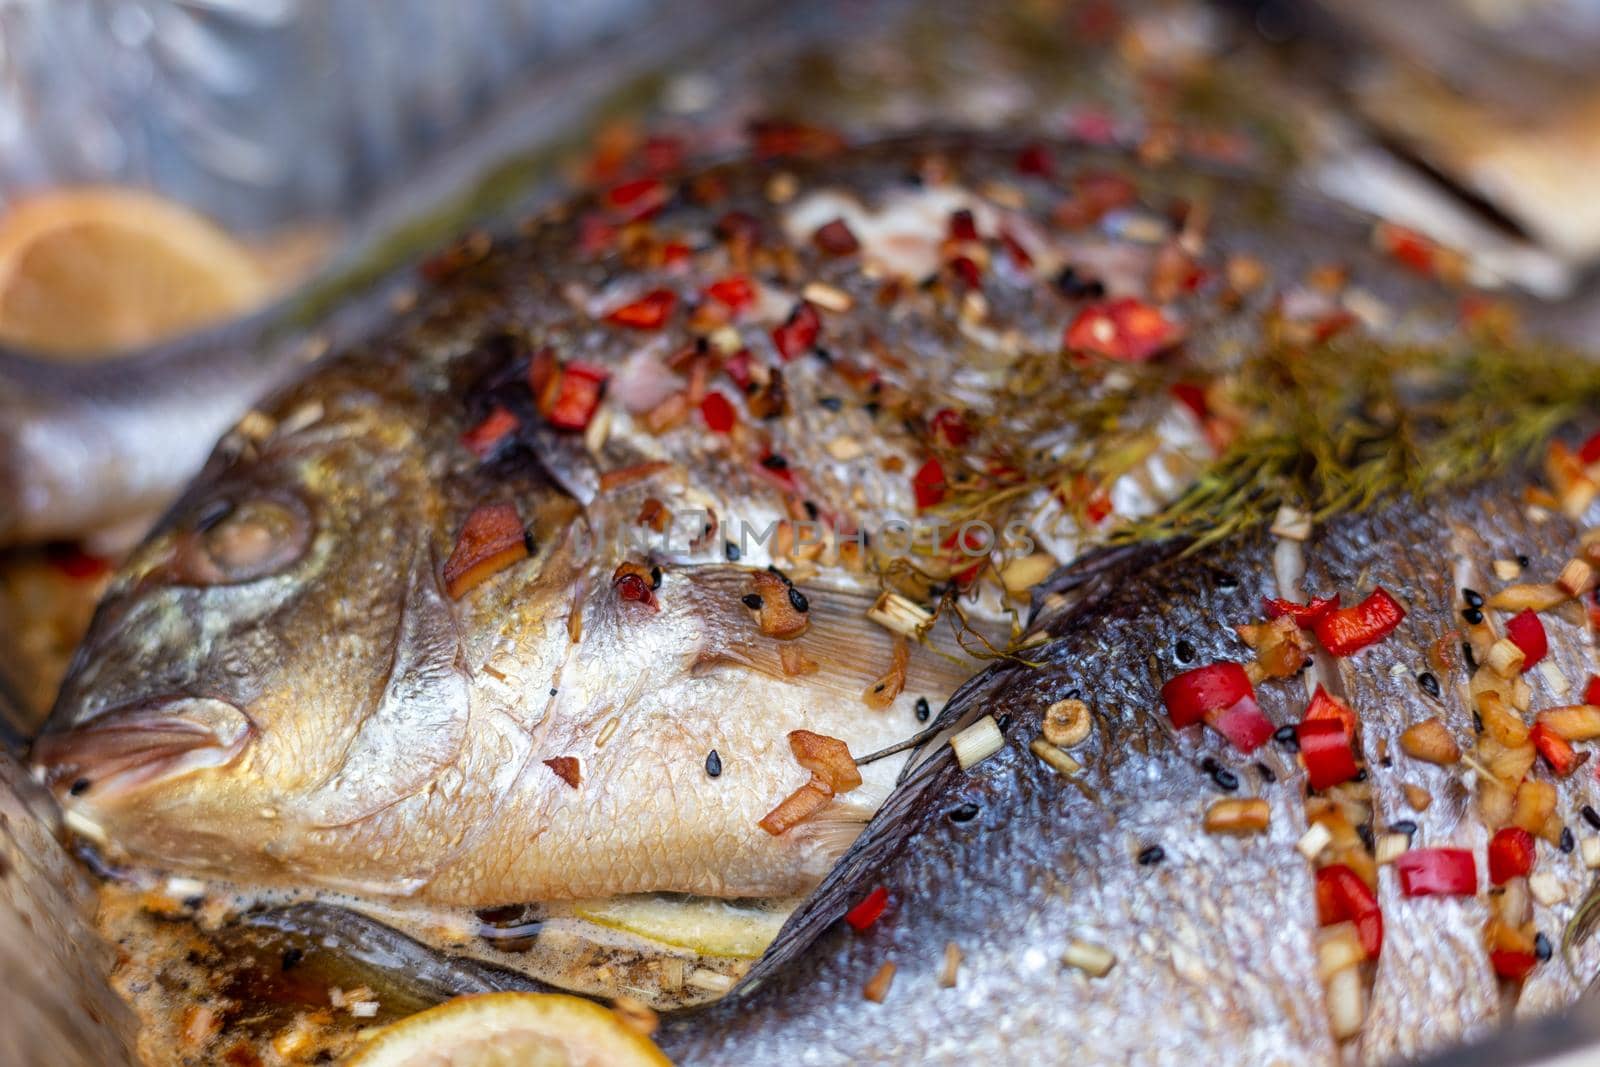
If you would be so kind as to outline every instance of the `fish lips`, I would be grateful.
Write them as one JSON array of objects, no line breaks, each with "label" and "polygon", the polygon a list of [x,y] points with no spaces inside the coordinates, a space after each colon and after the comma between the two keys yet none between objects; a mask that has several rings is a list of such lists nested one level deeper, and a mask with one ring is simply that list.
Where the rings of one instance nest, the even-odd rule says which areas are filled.
[{"label": "fish lips", "polygon": [[145,700],[112,708],[81,725],[42,734],[34,743],[32,754],[34,773],[55,792],[102,802],[155,783],[167,781],[202,770],[227,766],[236,760],[256,735],[258,729],[248,715],[231,703],[208,697],[177,696]]}]

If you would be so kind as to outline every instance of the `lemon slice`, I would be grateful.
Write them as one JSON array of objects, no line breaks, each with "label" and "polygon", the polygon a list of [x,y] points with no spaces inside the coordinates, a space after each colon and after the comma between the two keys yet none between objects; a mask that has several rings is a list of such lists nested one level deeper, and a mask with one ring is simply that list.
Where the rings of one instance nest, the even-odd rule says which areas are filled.
[{"label": "lemon slice", "polygon": [[460,997],[390,1025],[377,1032],[347,1060],[344,1067],[672,1067],[651,1041],[626,1026],[613,1012],[593,1002],[568,995],[504,992]]},{"label": "lemon slice", "polygon": [[253,308],[269,294],[269,278],[247,249],[202,217],[161,197],[129,189],[83,188],[51,192],[16,202],[0,216],[0,341],[26,349],[80,358],[144,344]]},{"label": "lemon slice", "polygon": [[773,907],[705,898],[687,899],[640,895],[577,902],[573,907],[574,913],[588,921],[673,946],[689,949],[706,956],[751,959],[759,957],[774,940],[797,902],[786,900]]}]

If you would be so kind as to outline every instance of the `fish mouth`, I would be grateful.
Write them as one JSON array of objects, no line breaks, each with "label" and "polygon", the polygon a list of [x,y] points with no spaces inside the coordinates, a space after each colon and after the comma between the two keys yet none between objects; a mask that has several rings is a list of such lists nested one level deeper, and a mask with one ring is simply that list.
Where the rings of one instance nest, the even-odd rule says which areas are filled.
[{"label": "fish mouth", "polygon": [[182,696],[154,699],[115,707],[83,725],[41,735],[34,743],[32,758],[35,774],[57,794],[103,800],[158,782],[233,763],[254,736],[257,729],[247,715],[234,705],[212,698]]}]

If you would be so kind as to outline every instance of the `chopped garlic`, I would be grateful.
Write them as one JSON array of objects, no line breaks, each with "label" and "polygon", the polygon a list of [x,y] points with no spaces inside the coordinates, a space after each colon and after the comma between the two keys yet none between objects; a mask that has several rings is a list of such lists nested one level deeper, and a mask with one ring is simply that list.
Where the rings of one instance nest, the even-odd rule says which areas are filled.
[{"label": "chopped garlic", "polygon": [[1545,659],[1539,663],[1538,667],[1542,678],[1553,693],[1557,695],[1565,694],[1570,688],[1570,683],[1555,662],[1549,659]]},{"label": "chopped garlic", "polygon": [[1079,940],[1073,940],[1068,944],[1063,956],[1063,963],[1096,978],[1105,976],[1115,964],[1117,958],[1109,950],[1101,946]]},{"label": "chopped garlic", "polygon": [[198,879],[184,877],[171,877],[166,880],[164,887],[165,894],[172,899],[183,900],[203,896],[206,890],[206,884]]},{"label": "chopped garlic", "polygon": [[1270,807],[1264,798],[1229,798],[1213,802],[1205,813],[1203,821],[1204,830],[1216,834],[1253,834],[1267,829],[1270,821]]},{"label": "chopped garlic", "polygon": [[1492,568],[1497,578],[1503,581],[1511,581],[1520,575],[1522,567],[1513,560],[1499,559],[1493,561]]},{"label": "chopped garlic", "polygon": [[1583,559],[1572,559],[1566,564],[1557,580],[1557,586],[1571,597],[1576,597],[1587,589],[1593,578],[1593,568]]},{"label": "chopped garlic", "polygon": [[1534,898],[1540,905],[1548,907],[1565,901],[1567,897],[1566,891],[1559,878],[1555,873],[1546,870],[1536,872],[1529,877],[1528,884]]},{"label": "chopped garlic", "polygon": [[733,980],[730,976],[705,968],[697,968],[689,973],[686,980],[687,984],[706,991],[720,993],[728,991],[733,986]]},{"label": "chopped garlic", "polygon": [[855,437],[847,435],[840,435],[830,439],[825,445],[826,450],[833,458],[842,462],[847,462],[861,457],[865,451],[862,445]]},{"label": "chopped garlic", "polygon": [[1064,776],[1071,776],[1082,770],[1082,765],[1066,752],[1042,737],[1037,737],[1030,744],[1030,751],[1048,765]]},{"label": "chopped garlic", "polygon": [[1313,823],[1299,840],[1296,847],[1308,861],[1314,861],[1332,843],[1332,834],[1323,823]]},{"label": "chopped garlic", "polygon": [[1380,866],[1390,863],[1409,850],[1410,846],[1410,837],[1402,833],[1387,833],[1378,838],[1375,844],[1375,859]]},{"label": "chopped garlic", "polygon": [[890,630],[908,637],[920,637],[933,622],[934,616],[919,605],[897,593],[887,591],[882,593],[867,614],[868,618]]},{"label": "chopped garlic", "polygon": [[954,941],[947,943],[945,947],[943,961],[937,980],[938,984],[941,988],[953,988],[957,985],[959,969],[962,958],[962,951]]},{"label": "chopped garlic", "polygon": [[380,1004],[374,1000],[362,1000],[349,1003],[348,1010],[350,1015],[357,1018],[371,1018],[376,1016]]},{"label": "chopped garlic", "polygon": [[1581,843],[1580,850],[1583,861],[1586,867],[1590,869],[1600,868],[1600,837],[1587,837]]},{"label": "chopped garlic", "polygon": [[1366,956],[1357,928],[1353,922],[1344,921],[1320,929],[1316,934],[1319,974],[1325,982],[1338,972],[1362,963]]},{"label": "chopped garlic", "polygon": [[1341,970],[1332,975],[1327,984],[1327,1004],[1333,1036],[1341,1040],[1358,1034],[1364,1022],[1367,1010],[1365,989],[1359,968],[1351,968]]},{"label": "chopped garlic", "polygon": [[810,282],[802,289],[802,298],[807,301],[825,310],[842,313],[850,310],[854,303],[850,294],[835,286],[819,282]]},{"label": "chopped garlic", "polygon": [[986,715],[952,737],[950,742],[958,762],[963,770],[969,769],[998,752],[1005,744],[997,723],[992,715]]}]

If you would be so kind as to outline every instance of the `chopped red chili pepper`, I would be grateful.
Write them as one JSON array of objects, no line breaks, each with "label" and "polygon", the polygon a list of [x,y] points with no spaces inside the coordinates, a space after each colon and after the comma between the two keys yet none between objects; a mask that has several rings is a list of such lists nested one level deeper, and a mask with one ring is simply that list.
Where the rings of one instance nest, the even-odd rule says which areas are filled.
[{"label": "chopped red chili pepper", "polygon": [[1383,919],[1376,897],[1372,889],[1346,864],[1332,864],[1316,870],[1316,887],[1319,922],[1325,926],[1347,921],[1354,922],[1367,959],[1376,959],[1381,951],[1383,939]]},{"label": "chopped red chili pepper", "polygon": [[815,344],[820,333],[821,321],[817,309],[807,301],[801,301],[795,307],[785,322],[772,331],[772,339],[779,354],[785,361],[792,360],[810,350]]},{"label": "chopped red chili pepper", "polygon": [[780,119],[766,119],[752,122],[749,127],[755,156],[760,159],[783,157],[821,158],[836,152],[844,146],[844,140],[837,132],[815,125]]},{"label": "chopped red chili pepper", "polygon": [[948,225],[948,235],[951,240],[960,241],[977,241],[979,237],[973,213],[965,208],[951,212]]},{"label": "chopped red chili pepper", "polygon": [[924,510],[937,506],[945,497],[947,486],[946,476],[942,465],[937,457],[932,457],[923,464],[913,477],[913,491],[918,510]]},{"label": "chopped red chili pepper", "polygon": [[603,197],[606,208],[622,222],[634,222],[646,219],[657,213],[666,205],[671,195],[669,188],[659,178],[647,177],[621,183],[609,189]]},{"label": "chopped red chili pepper", "polygon": [[708,392],[701,402],[700,411],[709,429],[715,432],[725,434],[731,431],[737,420],[737,415],[730,401],[719,391],[713,390]]},{"label": "chopped red chili pepper", "polygon": [[1317,620],[1314,627],[1319,640],[1330,653],[1339,657],[1347,656],[1384,638],[1398,626],[1405,616],[1405,611],[1383,587],[1378,587],[1358,605],[1330,611]]},{"label": "chopped red chili pepper", "polygon": [[672,313],[676,303],[676,295],[670,290],[658,289],[648,292],[636,300],[614,310],[606,316],[606,320],[615,324],[635,329],[646,330],[659,329]]},{"label": "chopped red chili pepper", "polygon": [[1274,733],[1274,726],[1259,709],[1249,677],[1240,664],[1223,662],[1209,665],[1181,673],[1164,684],[1160,695],[1174,726],[1180,729],[1202,721],[1225,736],[1240,751],[1248,753],[1259,747]]},{"label": "chopped red chili pepper", "polygon": [[1523,981],[1538,963],[1537,956],[1533,953],[1514,950],[1497,949],[1490,952],[1490,962],[1497,976],[1512,981]]},{"label": "chopped red chili pepper", "polygon": [[836,218],[818,228],[813,235],[813,242],[819,249],[828,254],[838,256],[854,254],[861,247],[858,240],[846,222],[841,218]]},{"label": "chopped red chili pepper", "polygon": [[1534,866],[1536,857],[1534,838],[1529,832],[1518,827],[1506,827],[1497,831],[1490,840],[1488,851],[1488,865],[1491,884],[1501,886],[1513,878],[1529,876]]},{"label": "chopped red chili pepper", "polygon": [[504,406],[496,406],[484,419],[463,433],[461,438],[463,445],[481,460],[492,453],[507,436],[517,429],[520,420]]},{"label": "chopped red chili pepper", "polygon": [[747,277],[740,275],[731,275],[711,283],[706,290],[706,296],[721,303],[736,312],[741,310],[753,303],[755,296],[754,286]]},{"label": "chopped red chili pepper", "polygon": [[1542,659],[1548,653],[1548,638],[1542,622],[1534,612],[1525,608],[1506,622],[1506,636],[1524,653],[1523,672],[1527,671]]},{"label": "chopped red chili pepper", "polygon": [[1033,143],[1026,146],[1019,152],[1016,162],[1016,168],[1019,173],[1044,177],[1051,177],[1054,172],[1054,162],[1048,150],[1042,144]]},{"label": "chopped red chili pepper", "polygon": [[514,504],[497,503],[476,506],[463,523],[452,551],[442,568],[445,590],[452,599],[457,599],[490,577],[529,555],[525,530]]},{"label": "chopped red chili pepper", "polygon": [[1589,437],[1580,447],[1578,454],[1582,463],[1590,465],[1600,461],[1600,431]]},{"label": "chopped red chili pepper", "polygon": [[966,256],[955,256],[949,263],[949,267],[961,284],[967,289],[979,289],[982,285],[981,271],[975,261]]},{"label": "chopped red chili pepper", "polygon": [[1470,850],[1455,848],[1410,849],[1394,861],[1402,892],[1409,897],[1436,895],[1473,896],[1477,891],[1477,875],[1474,856]]},{"label": "chopped red chili pepper", "polygon": [[1309,603],[1303,604],[1280,598],[1263,598],[1263,606],[1267,619],[1274,619],[1287,615],[1293,617],[1297,625],[1304,629],[1313,627],[1317,621],[1330,612],[1339,609],[1340,597],[1336,594],[1330,598],[1313,598]]},{"label": "chopped red chili pepper", "polygon": [[1020,270],[1028,270],[1032,268],[1034,263],[1033,257],[1019,240],[1007,231],[1002,231],[1000,235],[1000,242],[1011,258],[1014,265]]},{"label": "chopped red chili pepper", "polygon": [[1591,675],[1588,680],[1585,690],[1584,701],[1586,704],[1593,705],[1600,704],[1600,676]]},{"label": "chopped red chili pepper", "polygon": [[884,887],[880,886],[875,888],[846,914],[845,919],[847,923],[859,932],[865,931],[877,921],[886,909],[888,894]]},{"label": "chopped red chili pepper", "polygon": [[1582,761],[1570,742],[1556,733],[1542,722],[1537,722],[1529,729],[1528,738],[1556,776],[1565,777],[1571,774]]},{"label": "chopped red chili pepper", "polygon": [[930,421],[930,427],[934,437],[946,446],[952,448],[958,448],[970,441],[971,431],[963,414],[952,409],[945,408],[935,412]]},{"label": "chopped red chili pepper", "polygon": [[583,215],[578,221],[578,250],[581,256],[586,259],[591,258],[611,248],[616,239],[619,228],[596,213]]},{"label": "chopped red chili pepper", "polygon": [[53,544],[47,550],[46,557],[51,566],[59,573],[71,579],[84,581],[98,578],[108,573],[113,568],[108,560],[85,552],[78,544]]},{"label": "chopped red chili pepper", "polygon": [[728,359],[724,365],[724,370],[741,391],[747,391],[753,379],[752,368],[753,359],[747,349],[741,349]]},{"label": "chopped red chili pepper", "polygon": [[1160,308],[1133,298],[1122,298],[1108,302],[1090,305],[1082,309],[1065,331],[1064,344],[1067,349],[1118,361],[1137,362],[1147,361],[1182,340],[1183,328],[1167,318]]},{"label": "chopped red chili pepper", "polygon": [[1327,693],[1319,683],[1304,716],[1304,721],[1325,720],[1333,720],[1339,722],[1352,743],[1357,735],[1359,719],[1352,708]]},{"label": "chopped red chili pepper", "polygon": [[1436,272],[1436,254],[1438,247],[1432,240],[1415,230],[1387,222],[1378,224],[1377,234],[1379,245],[1396,261],[1420,274],[1431,276]]},{"label": "chopped red chili pepper", "polygon": [[629,564],[622,564],[613,577],[613,586],[623,600],[640,603],[653,609],[659,606],[648,581],[639,573],[629,568]]},{"label": "chopped red chili pepper", "polygon": [[609,375],[604,369],[583,363],[571,362],[560,368],[559,377],[549,407],[543,413],[550,425],[558,429],[580,431],[587,427],[598,408],[605,383]]},{"label": "chopped red chili pepper", "polygon": [[1297,726],[1296,735],[1311,787],[1321,790],[1352,779],[1359,773],[1351,736],[1346,731],[1344,723],[1336,717],[1303,721]]}]

